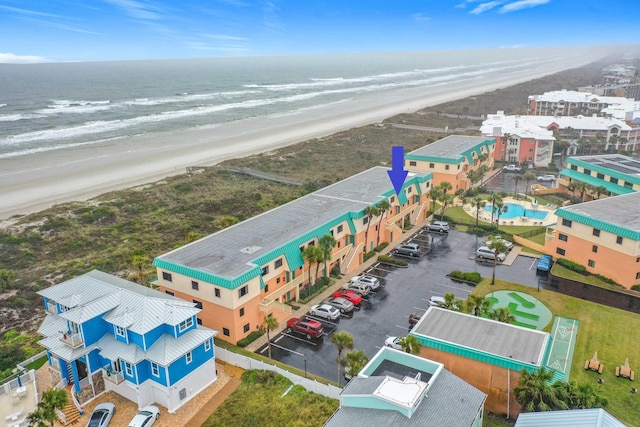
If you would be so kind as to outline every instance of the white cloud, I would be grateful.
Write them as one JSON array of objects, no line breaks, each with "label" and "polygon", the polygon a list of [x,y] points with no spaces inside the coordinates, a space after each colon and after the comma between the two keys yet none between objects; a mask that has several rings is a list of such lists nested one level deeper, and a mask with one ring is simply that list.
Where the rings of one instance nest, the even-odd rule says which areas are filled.
[{"label": "white cloud", "polygon": [[56,15],[42,12],[25,9],[8,6],[0,5],[0,9],[15,13],[22,15],[33,16],[59,17],[61,17],[60,15]]},{"label": "white cloud", "polygon": [[134,0],[104,0],[107,2],[123,10],[126,14],[138,19],[147,20],[157,20],[162,19],[161,11],[159,7],[152,4]]},{"label": "white cloud", "polygon": [[40,56],[28,55],[16,55],[12,53],[0,53],[0,63],[25,64],[40,63],[47,62],[51,62],[45,58]]},{"label": "white cloud", "polygon": [[241,42],[246,41],[248,41],[248,39],[241,37],[223,34],[202,34],[202,36],[211,39],[216,40],[237,41]]},{"label": "white cloud", "polygon": [[417,22],[425,22],[431,20],[431,17],[428,16],[423,14],[424,13],[414,13],[412,16],[413,20],[414,20]]},{"label": "white cloud", "polygon": [[280,9],[274,2],[269,1],[265,5],[263,9],[263,22],[266,27],[273,30],[278,31],[284,31],[284,26],[279,19],[278,12]]},{"label": "white cloud", "polygon": [[500,8],[498,12],[504,14],[502,13],[507,13],[517,11],[523,9],[530,8],[546,4],[550,2],[550,0],[520,0],[512,3],[507,4]]},{"label": "white cloud", "polygon": [[490,10],[500,5],[502,3],[499,1],[491,1],[489,2],[481,3],[472,10],[469,13],[477,15]]}]

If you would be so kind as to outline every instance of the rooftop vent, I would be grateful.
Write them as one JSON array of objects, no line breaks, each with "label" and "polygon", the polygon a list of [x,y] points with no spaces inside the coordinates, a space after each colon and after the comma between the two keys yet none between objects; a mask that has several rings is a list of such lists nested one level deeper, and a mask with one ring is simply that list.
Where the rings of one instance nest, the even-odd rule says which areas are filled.
[{"label": "rooftop vent", "polygon": [[245,254],[252,254],[261,249],[261,247],[257,246],[251,246],[247,247],[240,249],[240,253],[241,252]]}]

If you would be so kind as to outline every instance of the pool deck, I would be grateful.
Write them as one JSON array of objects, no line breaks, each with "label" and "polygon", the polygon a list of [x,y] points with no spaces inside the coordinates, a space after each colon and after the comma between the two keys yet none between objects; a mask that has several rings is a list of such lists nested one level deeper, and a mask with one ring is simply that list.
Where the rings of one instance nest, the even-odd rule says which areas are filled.
[{"label": "pool deck", "polygon": [[[509,203],[518,204],[525,207],[526,210],[544,211],[548,213],[547,217],[543,220],[522,216],[511,218],[500,218],[500,225],[529,226],[548,226],[557,223],[557,217],[554,213],[557,208],[555,205],[540,205],[534,206],[530,201],[517,200],[512,197],[506,197],[502,199],[504,203]],[[480,208],[479,220],[485,223],[491,223],[491,213],[483,208]],[[475,220],[477,209],[469,204],[464,204],[462,209]]]}]

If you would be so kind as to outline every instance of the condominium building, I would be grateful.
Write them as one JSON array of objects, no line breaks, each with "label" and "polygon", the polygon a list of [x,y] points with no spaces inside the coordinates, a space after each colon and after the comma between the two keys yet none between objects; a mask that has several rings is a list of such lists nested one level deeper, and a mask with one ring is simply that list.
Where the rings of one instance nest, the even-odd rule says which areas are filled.
[{"label": "condominium building", "polygon": [[559,208],[556,212],[558,222],[552,235],[548,235],[545,244],[546,252],[555,256],[565,258],[585,266],[588,272],[605,276],[628,288],[640,283],[640,192],[630,193]]},{"label": "condominium building", "polygon": [[433,185],[437,186],[446,181],[451,184],[454,192],[459,189],[468,190],[471,186],[471,182],[467,176],[469,171],[476,170],[484,165],[493,170],[496,141],[493,137],[482,137],[451,135],[404,155],[405,157],[405,168],[412,171],[427,172],[433,174]]},{"label": "condominium building", "polygon": [[532,95],[528,97],[529,115],[566,116],[571,116],[599,114],[602,109],[612,105],[623,103],[633,102],[633,99],[618,97],[603,96],[590,93],[575,91],[562,90],[546,92],[541,95]]},{"label": "condominium building", "polygon": [[558,183],[559,187],[566,192],[576,195],[576,189],[570,190],[571,184],[584,183],[594,187],[604,187],[605,191],[599,193],[591,189],[585,190],[582,195],[584,201],[605,196],[612,196],[632,193],[640,191],[640,162],[630,157],[617,154],[602,155],[570,157],[566,160],[567,167],[561,171]]},{"label": "condominium building", "polygon": [[[217,337],[234,344],[260,327],[265,316],[273,316],[282,321],[291,314],[291,307],[284,303],[300,299],[300,289],[316,279],[316,275],[328,274],[337,265],[343,274],[356,270],[364,261],[364,255],[382,242],[392,242],[401,240],[404,226],[425,221],[429,203],[428,194],[431,188],[433,175],[428,172],[411,172],[399,194],[395,192],[387,174],[388,168],[375,167],[358,174],[158,257],[154,261],[158,277],[156,283],[162,291],[193,302],[202,309],[197,320],[207,327],[223,332]],[[336,240],[326,271],[323,264],[309,263],[301,254],[308,245],[319,245],[319,239],[327,234]],[[367,216],[365,208],[379,204],[383,199],[389,203],[391,209]]]}]

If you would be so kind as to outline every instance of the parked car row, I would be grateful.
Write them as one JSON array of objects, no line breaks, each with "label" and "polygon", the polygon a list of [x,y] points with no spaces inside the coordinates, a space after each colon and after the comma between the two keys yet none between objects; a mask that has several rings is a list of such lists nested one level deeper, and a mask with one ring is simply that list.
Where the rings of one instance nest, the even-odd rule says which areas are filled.
[{"label": "parked car row", "polygon": [[[86,426],[87,427],[107,427],[111,421],[116,409],[115,405],[112,403],[103,403],[96,406],[93,411]],[[128,427],[151,427],[159,417],[160,411],[158,407],[152,405],[144,407],[137,412],[133,419],[129,422]]]}]

